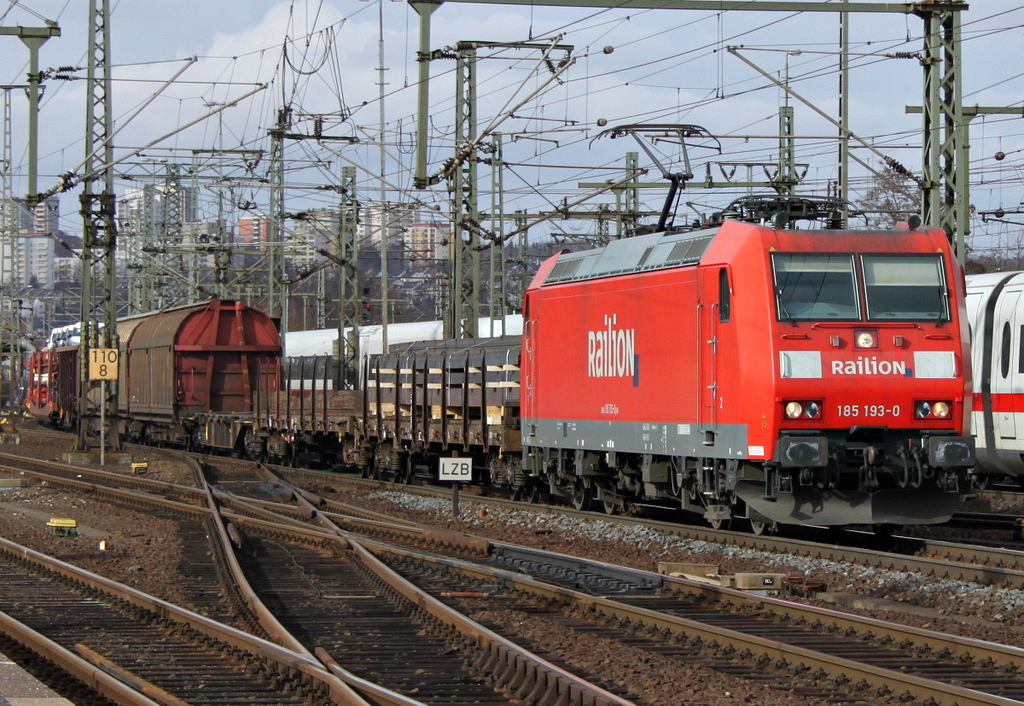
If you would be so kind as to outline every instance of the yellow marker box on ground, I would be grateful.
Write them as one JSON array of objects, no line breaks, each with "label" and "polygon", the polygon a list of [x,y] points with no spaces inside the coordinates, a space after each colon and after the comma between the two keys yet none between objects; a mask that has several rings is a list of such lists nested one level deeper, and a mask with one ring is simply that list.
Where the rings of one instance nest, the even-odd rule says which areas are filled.
[{"label": "yellow marker box on ground", "polygon": [[77,536],[77,520],[70,518],[52,518],[46,523],[51,529],[51,533],[58,536]]}]

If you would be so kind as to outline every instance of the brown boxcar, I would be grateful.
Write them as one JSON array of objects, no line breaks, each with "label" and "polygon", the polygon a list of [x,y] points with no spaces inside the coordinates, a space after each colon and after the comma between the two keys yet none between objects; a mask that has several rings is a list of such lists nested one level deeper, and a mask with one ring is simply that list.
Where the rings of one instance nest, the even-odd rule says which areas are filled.
[{"label": "brown boxcar", "polygon": [[259,375],[273,377],[267,383],[274,386],[280,360],[280,335],[273,319],[239,301],[216,300],[197,305],[191,305],[119,321],[122,359],[119,410],[130,439],[143,441],[182,443],[195,448],[210,447],[240,449],[253,423],[253,408]]}]

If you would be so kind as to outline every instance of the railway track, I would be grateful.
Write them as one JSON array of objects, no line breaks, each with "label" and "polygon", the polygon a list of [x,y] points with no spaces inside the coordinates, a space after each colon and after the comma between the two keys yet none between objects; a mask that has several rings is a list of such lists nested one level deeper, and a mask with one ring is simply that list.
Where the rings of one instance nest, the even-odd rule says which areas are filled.
[{"label": "railway track", "polygon": [[[281,625],[266,601],[288,616],[299,610],[301,600],[287,580],[288,567],[296,567],[296,553],[312,566],[316,565],[311,554],[322,549],[304,547],[301,539],[284,550],[280,539],[259,540],[262,550],[253,554],[240,552],[246,567],[229,567],[241,607],[237,614],[252,617],[274,642],[339,677],[335,680],[342,687],[350,683],[372,703],[464,703],[519,704],[522,689],[537,704],[569,703],[584,706],[625,706],[629,703],[490,634],[453,612],[442,608],[424,612],[418,602],[423,596],[353,543],[318,539],[314,543],[330,542],[347,557],[351,567],[363,567],[352,576],[362,576],[362,586],[346,585],[326,596],[315,592],[310,595],[311,606],[305,622],[291,623],[306,638],[308,646]],[[394,682],[411,693],[409,699],[353,673],[324,646],[325,638],[311,629],[314,624],[334,625],[326,616],[336,616],[341,596],[362,608],[371,605],[374,611],[364,623],[368,631],[362,644],[379,644],[389,631],[406,633],[408,652],[395,654],[389,649],[359,650],[367,674],[393,678],[398,668],[404,669],[412,683]],[[274,482],[255,482],[252,465],[212,474],[219,484],[273,498],[281,494],[267,491]],[[152,508],[177,508],[179,501],[126,488],[105,488],[104,497],[123,499]],[[516,664],[516,672],[506,674],[506,670],[466,669],[467,655],[500,655],[501,665]],[[52,476],[61,487],[94,493],[95,475],[86,483],[77,478],[69,482],[64,472]],[[227,523],[219,541],[222,547],[243,542]],[[382,625],[382,606],[398,603],[388,624]],[[432,655],[430,677],[422,677],[426,655]],[[335,643],[341,657],[350,657],[343,639]],[[409,632],[410,617],[419,615],[420,628]],[[224,564],[238,564],[238,557],[228,551]],[[207,515],[216,504],[208,487]],[[242,695],[240,703],[262,703],[256,698]],[[417,655],[417,663],[410,667],[407,660],[410,654]],[[367,653],[379,667],[365,666]],[[255,577],[258,591],[252,591],[248,577]],[[413,696],[421,691],[429,699],[423,702]],[[230,584],[218,570],[222,584]],[[166,688],[158,683],[144,688]],[[168,688],[184,689],[174,682]],[[100,620],[90,615],[88,623]],[[355,626],[361,622],[353,615]]]},{"label": "railway track", "polygon": [[[725,531],[647,517],[613,516],[597,512],[580,511],[561,506],[542,506],[543,512],[560,515],[568,518],[597,519],[615,526],[647,528],[671,536],[767,553],[827,560],[840,563],[914,573],[937,578],[1019,588],[1024,587],[1024,549],[901,536],[879,537],[870,532],[847,530],[837,533],[826,528],[801,529],[798,536],[756,535],[746,532]],[[434,486],[392,484],[306,469],[272,467],[273,472],[294,484],[322,492],[324,509],[341,517],[385,520],[389,518],[354,505],[334,500],[335,491],[347,487],[389,490],[432,498],[449,499],[451,490]],[[466,494],[465,500],[477,506],[504,508],[538,508],[535,504],[488,496]]]},{"label": "railway track", "polygon": [[[539,602],[555,625],[570,626],[584,634],[593,632],[636,648],[638,638],[653,655],[671,651],[722,669],[722,659],[729,658],[730,670],[790,689],[796,680],[805,696],[832,699],[851,693],[863,699],[891,698],[939,703],[1014,703],[1024,697],[1018,674],[1024,666],[1024,651],[977,642],[780,601],[775,602],[659,576],[586,562],[580,559],[497,545],[485,560],[490,566],[435,556],[439,546],[429,555],[371,541],[366,545],[420,585],[431,586],[434,596],[476,596],[483,600],[508,593],[523,601],[501,605],[503,610],[536,615]],[[394,526],[389,536],[406,533],[410,544],[421,545],[427,538],[420,529]],[[380,532],[380,523],[372,520],[365,525],[375,534]],[[463,584],[452,586],[455,574],[461,575]]]},{"label": "railway track", "polygon": [[[653,594],[650,589],[660,581],[655,576],[641,577],[631,587],[617,568],[611,573],[579,566],[567,572],[564,565],[577,559],[524,557],[516,550],[511,561],[497,552],[496,564],[519,568],[515,579],[497,572],[488,579],[468,568],[460,585],[453,586],[453,565],[398,552],[391,557],[396,567],[438,596],[465,596],[455,604],[466,612],[493,611],[495,598],[510,593],[516,601],[500,601],[500,611],[545,616],[553,625],[576,630],[581,636],[595,634],[647,652],[641,664],[666,653],[735,675],[752,678],[807,697],[842,699],[852,693],[868,702],[883,696],[918,702],[933,698],[935,703],[1013,703],[1022,697],[1019,675],[1022,654],[1019,649],[998,647],[820,609],[796,608],[792,604],[729,594],[713,596],[713,590],[670,581]],[[503,623],[507,631],[522,622],[513,618]],[[575,587],[553,592],[551,585]],[[527,577],[544,579],[534,586]],[[396,550],[377,548],[385,556]],[[935,687],[934,681],[947,682],[945,687]],[[614,600],[594,598],[612,595]]]},{"label": "railway track", "polygon": [[[285,494],[282,485],[250,466],[221,475],[240,493],[221,492],[217,501],[231,506],[226,519],[244,531],[246,546],[267,555],[283,546],[289,533],[322,533],[312,543],[329,541],[323,530],[309,530],[309,520],[331,521],[345,528],[348,537],[367,546],[437,598],[470,613],[496,628],[504,624],[500,616],[519,615],[578,631],[579,636],[596,635],[636,650],[638,640],[649,658],[687,658],[738,675],[757,674],[792,688],[797,684],[807,698],[854,692],[864,701],[880,698],[932,698],[938,703],[1005,703],[1001,699],[1022,697],[1012,689],[1021,666],[1019,653],[986,654],[974,641],[934,643],[932,635],[897,633],[886,623],[868,621],[855,628],[847,615],[823,613],[810,617],[766,607],[763,597],[753,600],[752,607],[737,608],[739,598],[672,596],[679,589],[672,580],[656,575],[642,576],[620,567],[592,567],[575,558],[538,557],[532,553],[454,532],[411,527],[408,523],[388,523],[366,511],[321,498],[300,489]],[[246,570],[254,576],[261,570],[270,579],[259,588],[268,606],[278,600],[284,606],[302,590],[313,596],[337,571],[337,560],[321,557],[322,547],[309,550],[302,542],[279,552],[285,564]],[[916,659],[917,678],[933,686],[935,672],[977,687],[968,694],[938,696],[938,692],[914,692],[922,685],[896,682],[881,669]],[[647,611],[663,620],[675,611],[677,620],[712,623],[700,629],[721,628],[746,636],[731,644],[712,630],[707,637],[691,628],[652,626]],[[771,631],[789,632],[797,657],[759,657],[749,642],[769,633],[772,650],[785,642]],[[306,566],[295,557],[310,550],[326,563],[315,581],[306,572],[286,582],[284,566]],[[837,663],[834,654],[868,654],[859,674],[851,658],[835,672],[822,659]],[[615,599],[615,608],[570,602],[561,591],[580,593],[583,601]],[[711,612],[708,605],[726,605],[721,618],[694,621],[693,616]],[[543,580],[531,594],[518,586],[524,575]],[[459,561],[476,568],[457,580],[452,566]],[[471,573],[486,565],[500,578],[483,579]],[[814,644],[833,656],[812,658],[796,648],[814,651]],[[332,609],[321,604],[311,611],[313,621]],[[331,492],[323,478],[303,484]],[[634,627],[631,635],[616,632],[623,622]],[[750,618],[751,613],[770,615],[765,624]],[[749,624],[734,630],[738,612]],[[851,687],[841,675],[860,674]],[[332,596],[347,595],[345,586],[340,593],[326,592],[329,607]],[[292,632],[301,632],[303,620],[288,626]],[[243,492],[256,498],[230,502]],[[996,693],[982,694],[984,684],[991,684]],[[625,617],[617,611],[628,609],[641,612]],[[354,538],[358,531],[378,539]],[[527,641],[527,636],[510,634],[514,640]],[[309,557],[308,566],[319,566],[315,557]],[[871,664],[867,657],[877,657],[882,664]],[[409,559],[416,554],[434,559]],[[761,674],[767,671],[777,672],[770,678]],[[671,600],[682,602],[673,610]],[[741,535],[746,539],[773,540]],[[129,498],[136,491],[123,490]]]},{"label": "railway track", "polygon": [[[493,596],[512,595],[516,600],[501,603],[500,612],[543,616],[550,623],[573,629],[582,635],[598,635],[647,652],[647,657],[670,654],[676,659],[695,660],[717,670],[769,683],[808,698],[839,700],[853,696],[869,703],[878,698],[937,703],[1015,703],[1024,697],[1019,677],[1024,651],[995,646],[820,609],[810,609],[783,601],[774,601],[667,579],[653,592],[660,576],[638,574],[630,583],[620,568],[578,567],[566,572],[566,557],[523,556],[518,548],[507,555],[497,548],[494,561],[499,567],[518,568],[514,578],[496,572],[487,579],[478,569],[462,566],[464,586],[451,589],[459,565],[392,549],[379,550],[421,585],[432,585],[432,593],[468,596],[457,600],[462,610],[494,612]],[[507,630],[517,622],[513,617],[502,622]]]},{"label": "railway track", "polygon": [[139,704],[163,703],[218,704],[231,703],[308,705],[339,703],[345,697],[346,687],[311,660],[243,632],[238,631],[6,541],[0,539],[0,580],[6,589],[0,593],[0,611],[4,632],[55,662],[97,693],[118,703]]}]

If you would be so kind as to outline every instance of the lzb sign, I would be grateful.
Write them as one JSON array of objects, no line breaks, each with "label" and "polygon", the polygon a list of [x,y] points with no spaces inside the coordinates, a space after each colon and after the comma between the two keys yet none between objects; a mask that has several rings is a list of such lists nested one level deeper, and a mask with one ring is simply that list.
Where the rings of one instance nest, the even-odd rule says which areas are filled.
[{"label": "lzb sign", "polygon": [[95,348],[89,350],[90,359],[89,362],[89,380],[118,380],[119,352],[118,348]]},{"label": "lzb sign", "polygon": [[440,467],[439,480],[444,481],[453,481],[470,482],[472,479],[472,470],[471,459],[467,458],[440,458]]}]

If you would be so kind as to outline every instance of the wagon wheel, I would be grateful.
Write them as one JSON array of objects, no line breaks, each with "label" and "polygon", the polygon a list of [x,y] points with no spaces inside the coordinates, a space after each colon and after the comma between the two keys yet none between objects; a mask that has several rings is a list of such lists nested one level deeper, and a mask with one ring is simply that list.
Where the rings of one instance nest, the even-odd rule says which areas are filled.
[{"label": "wagon wheel", "polygon": [[524,502],[535,504],[541,502],[542,496],[542,491],[540,486],[528,478],[523,485],[518,487],[520,491],[518,499]]},{"label": "wagon wheel", "polygon": [[361,478],[368,479],[373,477],[375,471],[374,467],[376,458],[376,453],[375,449],[363,447],[359,453],[358,462],[359,474]]},{"label": "wagon wheel", "polygon": [[590,508],[593,498],[593,491],[591,486],[582,479],[577,479],[574,484],[572,490],[572,499],[573,507],[579,511],[584,511]]},{"label": "wagon wheel", "polygon": [[358,465],[358,450],[356,447],[355,440],[351,437],[346,437],[342,443],[340,457],[341,465],[347,467],[354,465]]},{"label": "wagon wheel", "polygon": [[415,468],[413,462],[413,453],[406,453],[403,454],[401,463],[402,469],[400,476],[400,482],[407,485],[413,483],[415,475]]},{"label": "wagon wheel", "polygon": [[995,484],[995,476],[988,474],[980,474],[972,476],[971,480],[974,488],[978,490],[990,490]]},{"label": "wagon wheel", "polygon": [[376,447],[373,466],[373,477],[379,480],[386,481],[394,480],[393,445],[389,442],[380,444]]}]

